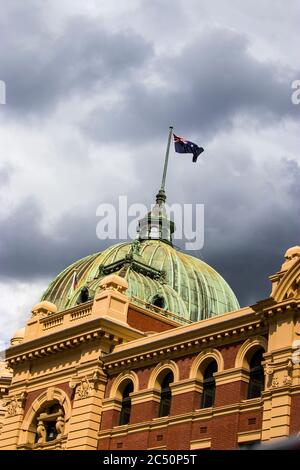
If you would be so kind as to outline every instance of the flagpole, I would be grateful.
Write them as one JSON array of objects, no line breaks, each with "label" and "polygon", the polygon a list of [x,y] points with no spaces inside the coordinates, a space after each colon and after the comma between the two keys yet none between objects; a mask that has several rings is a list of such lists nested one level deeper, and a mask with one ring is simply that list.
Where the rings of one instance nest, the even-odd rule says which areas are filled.
[{"label": "flagpole", "polygon": [[168,141],[167,146],[165,158],[163,174],[161,186],[160,190],[161,192],[165,192],[165,187],[167,171],[168,167],[169,155],[171,141],[173,130],[173,126],[170,126],[169,129]]}]

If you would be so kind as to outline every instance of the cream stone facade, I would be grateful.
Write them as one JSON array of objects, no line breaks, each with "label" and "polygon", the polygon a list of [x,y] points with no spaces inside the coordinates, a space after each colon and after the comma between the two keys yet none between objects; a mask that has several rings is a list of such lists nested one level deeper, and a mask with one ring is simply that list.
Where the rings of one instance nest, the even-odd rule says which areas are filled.
[{"label": "cream stone facade", "polygon": [[[296,342],[300,340],[300,247],[293,247],[287,251],[285,260],[279,272],[270,277],[272,285],[270,297],[250,306],[198,321],[182,324],[166,309],[142,302],[138,304],[129,296],[126,278],[114,273],[103,277],[93,298],[61,311],[52,302],[45,300],[34,306],[25,327],[16,333],[1,363],[0,374],[0,448],[12,450],[21,449],[62,449],[81,450],[116,449],[228,449],[255,442],[287,437],[300,431],[300,368]],[[252,379],[251,358],[258,351],[263,352],[262,363],[265,378],[261,394],[249,399],[249,385]],[[214,362],[215,368],[210,380],[214,390],[212,406],[203,406],[203,393],[207,389],[206,370]],[[168,414],[157,412],[163,399],[165,374],[172,376],[168,391]]]}]

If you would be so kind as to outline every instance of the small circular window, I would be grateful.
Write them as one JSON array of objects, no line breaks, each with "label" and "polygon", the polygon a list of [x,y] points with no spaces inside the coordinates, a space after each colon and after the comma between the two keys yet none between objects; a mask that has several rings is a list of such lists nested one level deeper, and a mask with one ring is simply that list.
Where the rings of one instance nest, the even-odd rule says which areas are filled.
[{"label": "small circular window", "polygon": [[151,304],[157,307],[164,309],[166,305],[166,302],[163,296],[158,294],[154,296],[151,301]]}]

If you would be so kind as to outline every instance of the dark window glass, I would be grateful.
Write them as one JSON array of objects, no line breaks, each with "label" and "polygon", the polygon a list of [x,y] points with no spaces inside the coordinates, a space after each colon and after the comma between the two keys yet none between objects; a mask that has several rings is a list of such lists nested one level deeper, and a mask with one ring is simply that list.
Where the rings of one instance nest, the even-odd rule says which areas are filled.
[{"label": "dark window glass", "polygon": [[122,406],[121,410],[120,415],[119,425],[125,425],[129,423],[130,422],[131,406],[131,399],[129,395],[133,392],[133,384],[134,383],[130,382],[125,386],[122,397]]},{"label": "dark window glass", "polygon": [[172,398],[171,394],[170,383],[173,382],[173,375],[170,371],[164,378],[161,384],[161,397],[159,411],[159,417],[167,416],[170,414],[171,402],[171,398]]},{"label": "dark window glass", "polygon": [[215,396],[215,380],[213,374],[218,371],[217,370],[217,363],[213,360],[206,368],[204,373],[203,384],[203,391],[202,395],[201,408],[205,408],[212,407],[214,406]]},{"label": "dark window glass", "polygon": [[51,441],[56,439],[58,432],[57,434],[56,425],[56,421],[48,421],[44,423],[46,431],[46,442]]},{"label": "dark window glass", "polygon": [[157,296],[154,296],[151,303],[155,306],[156,306],[163,309],[165,306],[166,305],[164,297],[160,295],[155,295]]},{"label": "dark window glass", "polygon": [[264,350],[258,350],[253,356],[250,362],[250,374],[248,390],[247,398],[249,399],[253,398],[257,398],[261,396],[261,394],[264,389],[264,372],[262,364]]},{"label": "dark window glass", "polygon": [[77,304],[85,303],[85,302],[89,301],[89,291],[87,287],[85,285],[81,290],[77,300]]}]

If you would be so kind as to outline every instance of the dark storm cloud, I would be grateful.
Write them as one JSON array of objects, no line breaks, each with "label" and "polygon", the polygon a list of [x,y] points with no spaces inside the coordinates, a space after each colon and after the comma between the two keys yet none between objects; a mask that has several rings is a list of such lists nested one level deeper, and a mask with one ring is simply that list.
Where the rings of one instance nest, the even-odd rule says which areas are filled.
[{"label": "dark storm cloud", "polygon": [[101,109],[93,111],[86,126],[94,137],[100,140],[135,140],[149,139],[149,135],[160,136],[171,123],[181,132],[211,135],[221,130],[232,127],[234,118],[245,116],[265,126],[271,125],[279,119],[290,116],[299,116],[290,99],[291,92],[290,87],[292,72],[272,63],[258,61],[248,51],[248,43],[245,37],[227,30],[215,29],[199,37],[186,47],[175,57],[164,57],[156,59],[155,67],[165,84],[161,86],[150,86],[131,80],[121,100],[111,108],[111,113],[104,117]]},{"label": "dark storm cloud", "polygon": [[[188,181],[189,191],[184,186],[180,189],[185,195],[178,194],[178,201],[185,202],[195,200],[195,192],[199,201],[205,203],[205,248],[199,252],[189,252],[193,256],[200,257],[220,272],[231,286],[236,294],[242,306],[253,303],[268,296],[270,292],[270,284],[268,276],[278,271],[282,263],[285,250],[289,247],[299,243],[300,224],[298,183],[300,176],[300,168],[295,161],[283,159],[280,163],[264,170],[253,162],[250,155],[245,155],[249,162],[245,177],[230,177],[231,171],[240,169],[240,161],[233,156],[229,165],[219,157],[218,162],[220,169],[219,174],[214,174],[213,166],[207,166],[207,171],[193,177]],[[53,276],[77,259],[101,250],[112,244],[113,240],[101,241],[96,238],[95,230],[97,221],[94,210],[84,209],[73,215],[66,214],[59,219],[53,233],[47,233],[42,227],[42,213],[36,201],[32,199],[27,201],[1,223],[0,262],[0,280],[5,282],[11,279],[32,280]],[[214,178],[214,191],[209,193],[209,184],[205,185],[205,181]],[[230,184],[222,186],[222,175]],[[278,174],[281,175],[283,183],[278,186]],[[132,201],[135,192],[138,199],[137,190],[132,190]],[[248,182],[248,192],[242,189]],[[284,194],[282,200],[279,195],[282,190]],[[147,192],[147,180],[143,191]],[[199,185],[202,189],[199,194]],[[181,245],[176,239],[176,244]]]},{"label": "dark storm cloud", "polygon": [[[200,256],[222,274],[233,289],[242,305],[247,305],[269,296],[271,289],[271,284],[267,277],[280,270],[285,251],[292,246],[299,245],[300,223],[299,190],[300,167],[295,161],[283,159],[278,165],[274,162],[264,169],[253,163],[246,168],[245,176],[229,177],[230,170],[226,169],[227,164],[220,161],[219,174],[214,174],[214,198],[208,197],[205,202],[205,246]],[[227,187],[221,180],[221,175],[228,182]],[[195,183],[190,183],[191,191],[195,190]],[[208,170],[208,179],[213,177]]]},{"label": "dark storm cloud", "polygon": [[[278,167],[271,159],[268,168],[258,166],[251,154],[229,140],[213,156],[209,145],[238,122],[243,130],[249,125],[260,130],[273,126],[286,117],[297,120],[299,108],[291,104],[291,79],[300,75],[278,64],[258,60],[249,53],[249,44],[244,36],[225,29],[208,29],[176,54],[155,55],[153,47],[141,36],[130,31],[111,32],[99,18],[69,17],[61,29],[52,29],[47,17],[47,9],[41,10],[37,1],[16,2],[11,0],[8,7],[9,15],[0,17],[1,44],[0,53],[0,78],[7,83],[7,115],[11,110],[15,119],[23,119],[25,114],[44,115],[51,121],[51,110],[77,94],[81,99],[105,96],[106,91],[119,91],[119,97],[104,108],[98,106],[80,127],[85,138],[93,137],[97,143],[118,142],[123,146],[135,144],[132,153],[137,176],[131,188],[124,190],[134,202],[151,203],[158,187],[162,163],[154,154],[162,148],[158,144],[170,124],[174,124],[178,132],[196,140],[205,147],[205,171],[199,171],[201,167],[171,167],[168,177],[170,202],[204,202],[206,211],[205,228],[206,239],[203,251],[192,255],[198,255],[218,270],[234,289],[242,306],[269,295],[270,287],[267,276],[280,268],[284,251],[291,245],[299,244],[300,223],[299,210],[299,167],[294,160],[283,160]],[[95,205],[80,210],[76,215],[62,214],[51,232],[47,233],[43,226],[43,211],[33,196],[19,205],[15,211],[0,218],[0,281],[37,280],[55,275],[76,259],[100,250],[114,241],[102,242],[96,238]],[[122,189],[104,177],[101,182],[111,202]],[[9,182],[9,168],[0,167],[0,188]],[[76,152],[70,151],[73,167],[77,167]],[[58,179],[58,184],[65,188],[65,176]],[[114,158],[114,152],[107,149],[108,158]],[[116,171],[127,172],[127,168],[118,167]],[[67,179],[72,180],[72,164]],[[69,149],[78,144],[75,138]],[[78,110],[78,123],[83,118]],[[88,186],[88,191],[98,191]],[[49,142],[53,138],[49,130]]]},{"label": "dark storm cloud", "polygon": [[43,213],[35,198],[30,198],[7,216],[0,219],[1,236],[0,241],[0,281],[6,281],[10,279],[31,281],[39,279],[44,276],[54,276],[75,260],[101,250],[105,244],[96,238],[96,221],[94,212],[83,211],[77,215],[71,216],[67,214],[61,216],[55,228],[55,235],[47,232],[42,225]]},{"label": "dark storm cloud", "polygon": [[0,17],[0,28],[3,39],[0,51],[0,71],[1,79],[5,81],[7,86],[7,111],[17,111],[19,117],[24,113],[38,114],[47,111],[62,101],[68,99],[73,95],[80,93],[81,97],[103,93],[103,87],[128,79],[135,69],[139,67],[152,56],[152,47],[141,36],[129,30],[114,32],[106,30],[104,22],[98,18],[88,18],[81,16],[72,17],[66,20],[61,31],[51,31],[45,16],[45,10],[28,5],[20,5],[15,9],[10,9],[10,15]]},{"label": "dark storm cloud", "polygon": [[271,290],[271,283],[267,277],[279,271],[281,266],[284,261],[284,254],[287,249],[292,246],[299,245],[300,222],[288,212],[279,212],[275,218],[271,218],[264,223],[262,223],[254,228],[249,223],[249,236],[241,242],[235,238],[236,246],[223,243],[220,247],[220,239],[211,237],[211,245],[216,244],[209,250],[207,250],[205,258],[216,270],[222,274],[237,296],[239,301],[242,306],[252,304],[262,299],[269,297]]}]

